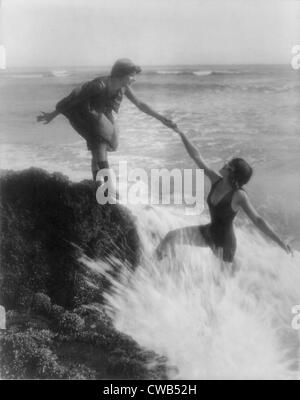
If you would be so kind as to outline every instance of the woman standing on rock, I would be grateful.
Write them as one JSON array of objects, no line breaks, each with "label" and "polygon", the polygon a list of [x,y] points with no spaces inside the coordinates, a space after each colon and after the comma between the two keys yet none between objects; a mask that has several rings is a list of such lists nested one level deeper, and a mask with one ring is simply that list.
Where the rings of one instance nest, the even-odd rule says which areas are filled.
[{"label": "woman standing on rock", "polygon": [[66,97],[57,103],[56,108],[53,112],[47,113],[43,112],[37,117],[37,121],[47,124],[54,119],[57,115],[62,114],[67,118],[74,129],[86,140],[88,149],[92,154],[92,163],[91,167],[92,171],[93,179],[96,180],[97,174],[100,170],[109,168],[107,156],[107,151],[115,151],[118,146],[118,134],[114,119],[113,113],[118,113],[120,105],[124,94],[138,108],[145,113],[157,119],[167,126],[173,128],[176,126],[172,121],[156,112],[148,105],[137,98],[130,87],[135,80],[136,75],[141,72],[141,68],[128,59],[120,59],[113,65],[110,76],[100,77],[85,83],[81,86],[75,89]]}]

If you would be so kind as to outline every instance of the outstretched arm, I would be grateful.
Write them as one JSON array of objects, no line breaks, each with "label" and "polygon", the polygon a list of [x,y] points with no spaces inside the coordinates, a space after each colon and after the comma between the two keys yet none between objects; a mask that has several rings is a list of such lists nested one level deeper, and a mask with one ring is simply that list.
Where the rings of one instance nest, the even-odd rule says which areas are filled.
[{"label": "outstretched arm", "polygon": [[191,158],[193,159],[199,168],[203,169],[205,174],[211,181],[213,183],[220,178],[220,176],[217,172],[210,168],[202,157],[198,150],[193,144],[191,141],[189,141],[185,134],[176,127],[176,128],[173,130],[179,134],[186,149]]},{"label": "outstretched arm", "polygon": [[251,203],[246,193],[242,191],[239,191],[239,197],[237,203],[243,210],[251,221],[252,221],[257,228],[277,244],[288,253],[292,254],[292,251],[289,245],[284,243],[279,237],[265,220],[260,216]]},{"label": "outstretched arm", "polygon": [[125,92],[126,97],[139,109],[143,112],[157,119],[170,128],[174,128],[177,126],[174,122],[167,118],[161,115],[152,109],[149,105],[142,101],[138,99],[136,95],[133,93],[132,89],[127,86]]},{"label": "outstretched arm", "polygon": [[41,112],[37,117],[37,122],[44,122],[42,123],[47,124],[53,120],[59,113],[57,110],[53,110],[55,111],[49,113]]},{"label": "outstretched arm", "polygon": [[56,109],[52,112],[48,113],[42,112],[37,116],[37,122],[44,122],[44,124],[48,124],[50,122],[58,115],[62,112],[66,111],[81,103],[83,108],[84,106],[88,111],[92,113],[89,109],[89,105],[88,100],[93,97],[98,96],[105,90],[105,86],[103,82],[98,80],[92,80],[94,81],[89,81],[74,89],[69,95],[65,97],[56,104]]}]

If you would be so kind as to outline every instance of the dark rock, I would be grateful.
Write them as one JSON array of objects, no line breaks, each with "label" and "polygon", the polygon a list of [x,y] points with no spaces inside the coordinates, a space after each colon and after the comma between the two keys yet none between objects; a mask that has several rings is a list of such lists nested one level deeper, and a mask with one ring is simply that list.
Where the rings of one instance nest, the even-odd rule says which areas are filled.
[{"label": "dark rock", "polygon": [[86,327],[89,328],[95,329],[101,333],[102,332],[110,330],[114,330],[111,320],[107,314],[103,305],[99,303],[92,303],[94,304],[83,305],[73,310],[77,314],[84,318]]},{"label": "dark rock", "polygon": [[0,178],[0,230],[0,303],[6,308],[7,329],[0,332],[0,377],[12,379],[133,379],[166,378],[164,362],[156,363],[157,355],[140,348],[134,340],[115,329],[102,304],[102,294],[108,287],[108,282],[82,265],[78,259],[83,255],[95,259],[117,258],[120,262],[114,264],[112,273],[115,277],[125,263],[134,269],[138,265],[140,244],[134,221],[127,209],[117,205],[100,206],[96,200],[94,182],[88,181],[73,183],[60,174],[50,174],[40,169],[31,169],[19,172],[5,171]]},{"label": "dark rock", "polygon": [[50,297],[46,295],[43,293],[36,293],[33,298],[33,302],[32,307],[33,311],[34,311],[42,315],[44,315],[48,316],[50,313],[52,308],[51,301]]},{"label": "dark rock", "polygon": [[100,277],[94,277],[94,290],[87,286],[84,277],[85,270],[78,260],[83,253],[89,257],[103,259],[109,256],[113,256],[135,268],[139,258],[139,240],[133,219],[128,210],[118,205],[99,205],[96,200],[94,183],[90,181],[71,183],[67,177],[57,173],[51,174],[40,169],[31,168],[20,172],[9,171],[1,174],[0,183],[1,230],[0,235],[1,278],[0,283],[0,303],[9,309],[27,309],[31,306],[35,292],[46,293],[54,303],[70,308],[86,303],[102,301],[102,292],[109,284]]},{"label": "dark rock", "polygon": [[56,323],[61,319],[63,314],[65,313],[65,309],[61,306],[57,305],[53,305],[51,309],[51,310],[50,314],[52,318]]},{"label": "dark rock", "polygon": [[76,333],[83,329],[85,324],[84,319],[79,316],[75,313],[70,312],[66,311],[67,312],[63,313],[59,321],[58,322],[58,326],[59,330],[63,333],[68,333],[73,334],[71,333]]}]

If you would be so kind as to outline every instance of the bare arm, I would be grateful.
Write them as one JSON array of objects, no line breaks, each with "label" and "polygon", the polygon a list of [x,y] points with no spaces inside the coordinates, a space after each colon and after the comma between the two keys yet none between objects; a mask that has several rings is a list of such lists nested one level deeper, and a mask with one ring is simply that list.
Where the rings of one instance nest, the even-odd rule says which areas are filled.
[{"label": "bare arm", "polygon": [[127,86],[125,92],[126,97],[140,110],[145,113],[155,118],[160,121],[167,126],[171,128],[175,128],[176,124],[174,123],[169,119],[165,117],[158,113],[154,110],[147,104],[139,99],[138,98],[133,92],[132,89]]},{"label": "bare arm", "polygon": [[189,141],[185,134],[177,128],[173,130],[179,134],[186,149],[191,158],[193,159],[199,168],[203,169],[205,174],[211,181],[213,183],[220,178],[220,176],[217,172],[210,168],[202,157],[198,150],[193,144],[191,141]]},{"label": "bare arm", "polygon": [[290,246],[284,243],[274,231],[271,227],[259,214],[251,203],[246,193],[240,190],[239,197],[237,203],[243,210],[251,221],[252,221],[257,228],[277,244],[288,253],[292,253]]},{"label": "bare arm", "polygon": [[59,113],[57,110],[53,110],[55,111],[49,113],[41,112],[37,117],[37,122],[44,122],[42,123],[47,124],[53,120]]}]

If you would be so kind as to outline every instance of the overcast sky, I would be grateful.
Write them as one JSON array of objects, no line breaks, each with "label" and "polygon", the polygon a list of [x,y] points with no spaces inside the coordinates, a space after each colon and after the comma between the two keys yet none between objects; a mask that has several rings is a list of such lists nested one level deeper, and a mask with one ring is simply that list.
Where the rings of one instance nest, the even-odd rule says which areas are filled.
[{"label": "overcast sky", "polygon": [[2,13],[1,39],[6,48],[8,66],[94,66],[109,65],[117,58],[126,56],[143,65],[174,64],[290,63],[292,46],[300,43],[300,1],[296,0],[80,0],[2,0]]}]

